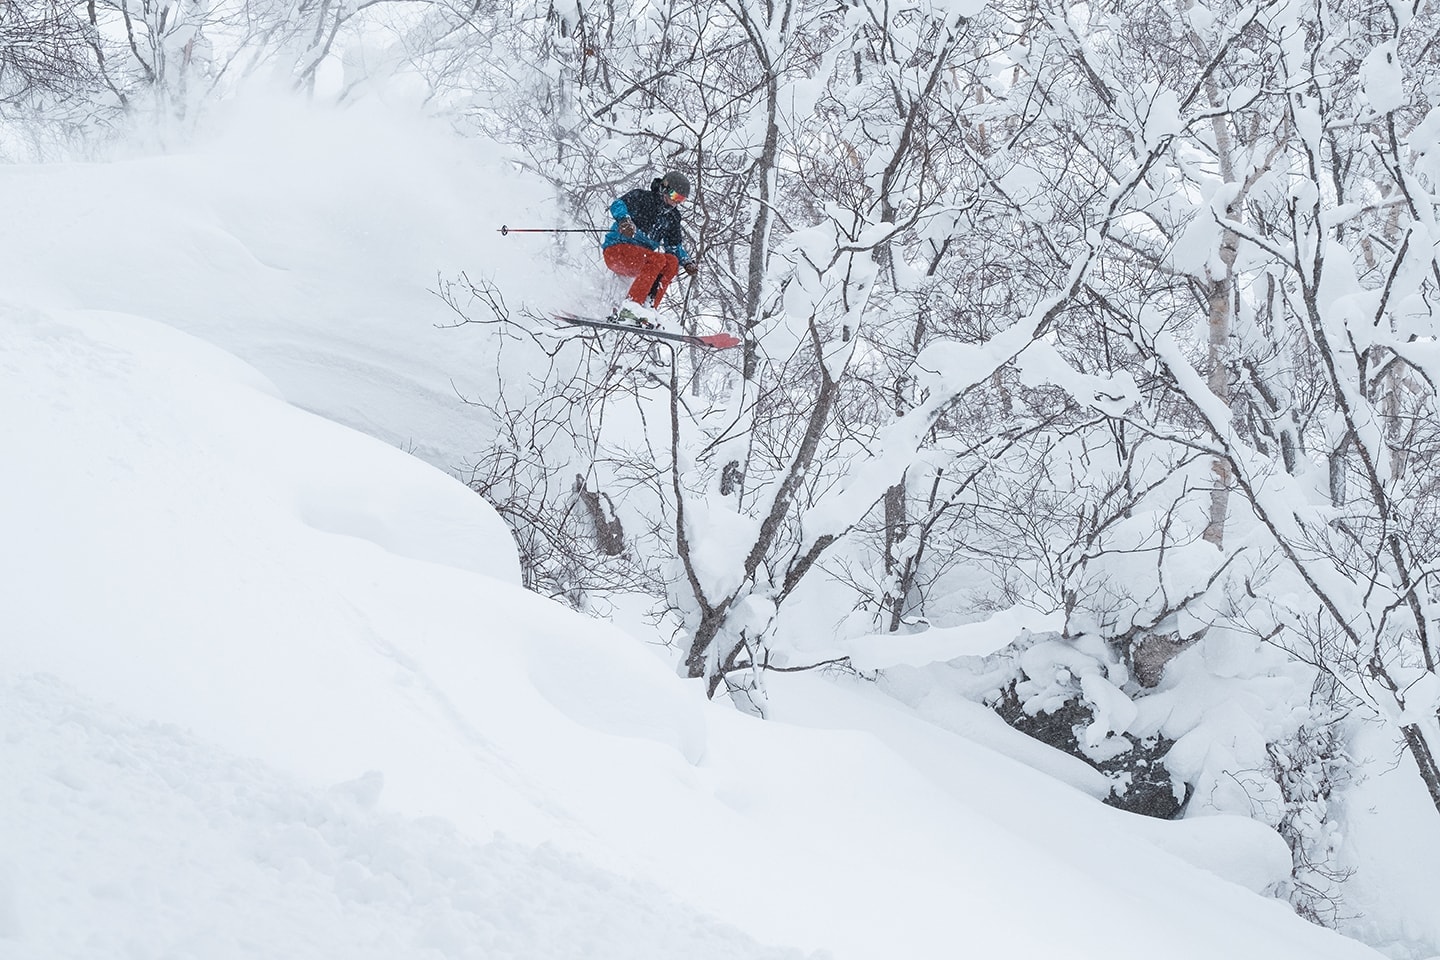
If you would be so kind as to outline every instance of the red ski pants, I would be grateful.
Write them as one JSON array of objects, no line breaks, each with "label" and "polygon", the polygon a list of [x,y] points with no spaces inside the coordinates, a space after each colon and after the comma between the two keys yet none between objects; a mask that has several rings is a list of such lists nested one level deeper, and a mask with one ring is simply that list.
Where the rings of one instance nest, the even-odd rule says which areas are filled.
[{"label": "red ski pants", "polygon": [[608,268],[619,275],[635,278],[628,292],[629,299],[637,303],[644,304],[647,298],[653,296],[652,306],[658,307],[667,288],[678,272],[679,262],[675,256],[628,243],[618,243],[604,249],[604,259]]}]

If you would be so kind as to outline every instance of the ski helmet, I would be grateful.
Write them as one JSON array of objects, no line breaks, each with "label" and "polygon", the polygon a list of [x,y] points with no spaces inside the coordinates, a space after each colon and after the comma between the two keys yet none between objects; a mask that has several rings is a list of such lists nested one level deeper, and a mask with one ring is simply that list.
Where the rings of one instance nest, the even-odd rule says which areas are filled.
[{"label": "ski helmet", "polygon": [[661,181],[661,185],[665,191],[674,191],[686,196],[690,195],[690,182],[684,174],[677,171],[670,171],[665,174]]}]

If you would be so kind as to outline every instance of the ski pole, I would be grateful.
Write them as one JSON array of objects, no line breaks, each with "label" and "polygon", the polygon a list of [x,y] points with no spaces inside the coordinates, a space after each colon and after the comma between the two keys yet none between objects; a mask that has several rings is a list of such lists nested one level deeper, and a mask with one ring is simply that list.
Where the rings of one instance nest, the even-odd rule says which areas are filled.
[{"label": "ski pole", "polygon": [[594,228],[564,228],[560,229],[544,228],[511,228],[504,224],[498,230],[503,236],[512,233],[605,233],[606,229]]}]

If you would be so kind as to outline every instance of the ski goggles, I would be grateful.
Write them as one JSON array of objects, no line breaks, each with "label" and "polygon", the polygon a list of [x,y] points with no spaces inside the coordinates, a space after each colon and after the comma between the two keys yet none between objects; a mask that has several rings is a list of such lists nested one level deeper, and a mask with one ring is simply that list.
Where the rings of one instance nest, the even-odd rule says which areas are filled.
[{"label": "ski goggles", "polygon": [[686,194],[677,190],[669,190],[665,195],[666,199],[673,204],[679,204],[684,202],[687,198]]}]

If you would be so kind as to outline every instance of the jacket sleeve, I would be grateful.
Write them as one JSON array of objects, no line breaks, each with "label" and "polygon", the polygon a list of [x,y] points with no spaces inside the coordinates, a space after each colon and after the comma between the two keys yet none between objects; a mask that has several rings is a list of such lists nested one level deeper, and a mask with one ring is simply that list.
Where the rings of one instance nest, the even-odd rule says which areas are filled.
[{"label": "jacket sleeve", "polygon": [[611,214],[616,221],[622,220],[629,216],[629,210],[623,198],[618,198],[611,203],[610,210]]}]

